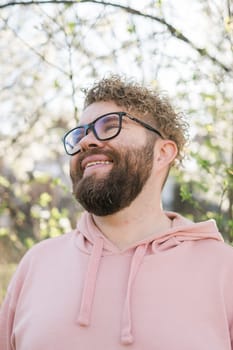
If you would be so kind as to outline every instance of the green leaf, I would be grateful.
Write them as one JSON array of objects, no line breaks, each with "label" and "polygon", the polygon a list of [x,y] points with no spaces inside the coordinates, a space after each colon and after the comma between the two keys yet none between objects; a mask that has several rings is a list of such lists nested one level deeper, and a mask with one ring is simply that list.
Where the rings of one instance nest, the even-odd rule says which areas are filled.
[{"label": "green leaf", "polygon": [[188,201],[192,200],[192,195],[189,188],[187,184],[182,184],[180,188],[180,192],[181,200],[184,201],[188,200]]},{"label": "green leaf", "polygon": [[31,237],[27,237],[24,242],[24,243],[28,250],[29,249],[35,244],[35,242]]},{"label": "green leaf", "polygon": [[70,34],[74,34],[75,30],[76,24],[75,22],[69,22],[67,26],[67,33]]},{"label": "green leaf", "polygon": [[57,79],[55,79],[54,82],[54,88],[59,89],[60,87],[60,85]]},{"label": "green leaf", "polygon": [[0,177],[0,185],[7,188],[10,187],[10,182],[5,178],[7,177],[1,176]]},{"label": "green leaf", "polygon": [[127,29],[127,31],[131,34],[136,32],[136,28],[135,24],[131,24],[133,25],[129,25]]},{"label": "green leaf", "polygon": [[0,230],[0,238],[1,236],[5,236],[9,235],[10,231],[9,232],[9,228],[1,227]]},{"label": "green leaf", "polygon": [[42,207],[46,207],[52,200],[52,198],[50,194],[46,192],[45,192],[41,194],[39,199],[39,203]]}]

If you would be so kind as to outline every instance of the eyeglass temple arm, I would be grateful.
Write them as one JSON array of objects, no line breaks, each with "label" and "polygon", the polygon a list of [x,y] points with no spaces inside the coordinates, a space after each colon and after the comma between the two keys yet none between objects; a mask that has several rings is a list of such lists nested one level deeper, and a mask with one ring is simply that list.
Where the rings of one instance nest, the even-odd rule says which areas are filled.
[{"label": "eyeglass temple arm", "polygon": [[147,129],[154,132],[159,135],[163,140],[164,138],[160,132],[151,126],[138,119],[127,114],[128,117],[132,120],[142,125]]}]

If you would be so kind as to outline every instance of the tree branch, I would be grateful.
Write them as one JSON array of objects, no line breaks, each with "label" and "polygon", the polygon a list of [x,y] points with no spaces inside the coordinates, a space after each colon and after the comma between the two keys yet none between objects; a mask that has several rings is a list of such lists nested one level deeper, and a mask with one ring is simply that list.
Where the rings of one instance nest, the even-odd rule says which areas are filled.
[{"label": "tree branch", "polygon": [[154,21],[158,22],[166,27],[171,34],[173,36],[179,40],[183,41],[196,51],[203,57],[207,57],[210,60],[215,64],[222,68],[226,73],[232,73],[232,69],[207,52],[206,48],[201,48],[197,46],[187,37],[183,34],[176,28],[163,19],[149,14],[144,13],[131,7],[118,4],[107,1],[93,0],[68,0],[70,1],[62,0],[39,0],[35,1],[31,0],[29,1],[11,1],[5,4],[0,5],[0,9],[18,5],[22,5],[26,6],[30,5],[34,5],[55,4],[53,5],[61,4],[72,5],[76,4],[77,5],[81,3],[93,3],[105,6],[109,6],[121,9],[133,15],[134,15],[150,19]]},{"label": "tree branch", "polygon": [[227,0],[227,10],[228,16],[230,19],[232,15],[231,10],[231,5],[230,0]]},{"label": "tree branch", "polygon": [[20,41],[27,47],[43,61],[50,66],[57,69],[58,70],[66,76],[69,76],[69,74],[59,66],[55,64],[54,63],[47,60],[45,56],[38,51],[21,37],[18,34],[16,30],[9,26],[8,27],[12,32],[18,39]]},{"label": "tree branch", "polygon": [[28,1],[9,1],[9,2],[2,5],[0,5],[0,9],[14,6],[19,5],[26,5],[24,6],[31,5],[48,4],[65,4],[69,5],[76,4],[79,2],[84,2],[81,0],[82,1],[75,0],[71,1],[73,0],[68,1],[64,0],[32,0]]}]

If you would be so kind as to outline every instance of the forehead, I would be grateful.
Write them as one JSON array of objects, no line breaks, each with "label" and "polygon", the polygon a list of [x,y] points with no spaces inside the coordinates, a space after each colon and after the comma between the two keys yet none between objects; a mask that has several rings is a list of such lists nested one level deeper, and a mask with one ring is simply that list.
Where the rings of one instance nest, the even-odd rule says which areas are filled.
[{"label": "forehead", "polygon": [[127,110],[123,107],[116,105],[117,104],[111,101],[107,101],[109,102],[96,102],[90,105],[86,108],[83,111],[81,115],[79,124],[81,125],[86,124],[91,122],[100,116],[111,112],[125,111]]}]

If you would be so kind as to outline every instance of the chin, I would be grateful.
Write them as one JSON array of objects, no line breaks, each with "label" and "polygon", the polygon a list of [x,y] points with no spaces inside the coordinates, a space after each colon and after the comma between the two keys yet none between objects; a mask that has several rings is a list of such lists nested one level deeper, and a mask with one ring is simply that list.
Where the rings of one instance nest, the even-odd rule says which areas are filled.
[{"label": "chin", "polygon": [[83,174],[83,178],[86,177],[94,176],[97,177],[102,176],[104,174],[108,174],[110,170],[111,172],[112,167],[106,166],[108,167],[95,167],[94,169],[90,168],[85,169]]}]

